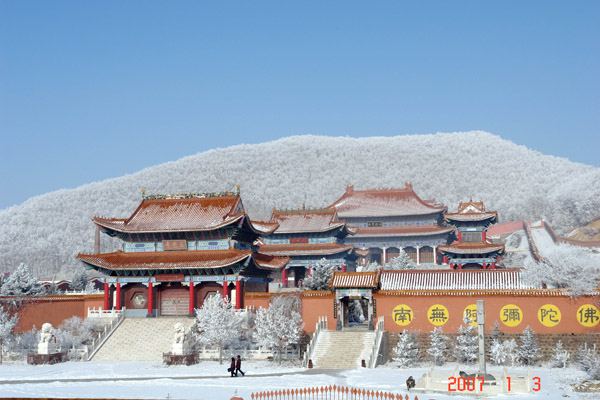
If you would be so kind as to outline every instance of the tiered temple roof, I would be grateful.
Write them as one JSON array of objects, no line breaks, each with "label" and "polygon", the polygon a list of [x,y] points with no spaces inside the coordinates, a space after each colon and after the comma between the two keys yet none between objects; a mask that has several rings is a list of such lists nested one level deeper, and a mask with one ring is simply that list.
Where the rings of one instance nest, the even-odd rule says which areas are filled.
[{"label": "tiered temple roof", "polygon": [[486,211],[483,202],[473,202],[472,200],[468,202],[459,202],[458,212],[454,213],[445,213],[444,218],[451,223],[454,221],[458,222],[481,221],[489,220],[489,223],[495,223],[498,219],[498,215],[497,211]]},{"label": "tiered temple roof", "polygon": [[274,208],[270,222],[279,225],[273,233],[277,234],[290,233],[321,232],[326,232],[335,229],[345,230],[346,225],[344,221],[339,221],[336,211],[332,208],[315,210],[306,209],[292,210],[278,210]]},{"label": "tiered temple roof", "polygon": [[278,226],[272,223],[253,223],[245,213],[239,196],[232,194],[231,196],[213,197],[194,197],[167,199],[162,198],[156,199],[143,199],[139,206],[129,218],[125,219],[94,217],[92,221],[105,230],[108,234],[127,233],[183,232],[206,231],[218,229],[235,224],[242,225],[250,231],[258,235],[272,233]]},{"label": "tiered temple roof", "polygon": [[347,186],[346,192],[335,202],[330,206],[337,210],[339,218],[374,217],[397,216],[425,215],[441,213],[447,210],[447,207],[437,204],[433,201],[423,201],[414,191],[411,183],[406,183],[404,189],[376,189],[355,191],[353,185]]}]

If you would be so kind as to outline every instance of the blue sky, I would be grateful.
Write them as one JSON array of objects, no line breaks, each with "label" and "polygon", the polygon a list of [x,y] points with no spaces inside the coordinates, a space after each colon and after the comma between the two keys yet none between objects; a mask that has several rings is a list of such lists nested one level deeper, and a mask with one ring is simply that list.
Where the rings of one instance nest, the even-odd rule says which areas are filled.
[{"label": "blue sky", "polygon": [[221,2],[89,1],[0,1],[0,208],[21,203],[31,196],[121,175],[206,150],[243,143],[257,143],[297,134],[364,137],[474,130],[485,130],[539,151],[600,167],[600,23],[600,2],[507,1],[503,2],[464,1],[392,2],[287,2],[235,1]]}]

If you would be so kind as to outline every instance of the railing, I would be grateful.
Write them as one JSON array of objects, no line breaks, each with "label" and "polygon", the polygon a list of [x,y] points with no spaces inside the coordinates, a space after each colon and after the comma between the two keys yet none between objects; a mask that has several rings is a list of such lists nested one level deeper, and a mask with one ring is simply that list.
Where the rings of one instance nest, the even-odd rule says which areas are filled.
[{"label": "railing", "polygon": [[[222,358],[229,358],[239,355],[248,360],[263,360],[274,359],[278,357],[279,352],[275,350],[263,348],[255,349],[231,349],[227,348],[222,350]],[[202,347],[198,352],[199,359],[210,360],[219,360],[219,352],[218,348],[210,348]],[[295,360],[300,358],[300,353],[299,349],[294,349],[284,348],[282,355],[282,360]]]},{"label": "railing", "polygon": [[[260,392],[255,392],[250,394],[251,400],[335,400],[410,400],[408,393],[404,396],[385,391],[379,391],[341,386],[331,385],[329,386],[304,388],[288,389]],[[418,396],[414,396],[413,400],[418,400]]]},{"label": "railing", "polygon": [[66,290],[62,293],[65,295],[92,295],[103,294],[104,292],[103,290],[97,289],[96,289],[88,291],[84,290]]},{"label": "railing", "polygon": [[384,316],[379,317],[376,325],[375,334],[376,335],[370,358],[368,364],[368,368],[374,368],[377,366],[377,362],[379,358],[380,349],[385,331],[384,324]]},{"label": "railing", "polygon": [[317,344],[318,338],[321,330],[327,330],[328,324],[326,316],[320,316],[316,324],[316,328],[310,341],[305,352],[303,362],[303,367],[308,368],[309,364],[309,360],[311,360],[315,349]]},{"label": "railing", "polygon": [[[125,309],[115,314],[117,316],[110,323],[110,325],[107,324],[104,328],[104,330],[99,336],[99,337],[92,341],[92,345],[88,345],[88,354],[87,361],[90,361],[98,350],[122,322],[125,318]],[[105,317],[107,316],[102,314],[102,310],[100,310],[99,317]],[[88,310],[88,318],[89,316],[89,308]]]},{"label": "railing", "polygon": [[124,310],[117,310],[113,309],[107,310],[103,310],[102,307],[98,308],[97,310],[94,306],[94,308],[89,308],[88,306],[88,311],[87,318],[119,318],[119,315],[124,314],[125,308],[122,309]]}]

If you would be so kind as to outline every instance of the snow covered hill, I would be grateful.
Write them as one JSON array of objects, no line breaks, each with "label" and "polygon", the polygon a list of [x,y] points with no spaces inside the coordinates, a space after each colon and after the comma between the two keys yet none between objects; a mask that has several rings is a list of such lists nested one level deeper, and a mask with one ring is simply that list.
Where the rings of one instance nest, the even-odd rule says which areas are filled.
[{"label": "snow covered hill", "polygon": [[[29,264],[33,272],[39,277],[68,275],[78,264],[74,257],[78,252],[93,250],[93,225],[90,220],[95,215],[110,217],[128,217],[139,203],[142,189],[150,193],[171,193],[232,190],[239,183],[244,204],[254,218],[268,218],[272,207],[293,208],[303,205],[316,207],[329,205],[343,193],[347,184],[355,184],[355,189],[403,187],[406,181],[412,182],[417,193],[423,198],[435,198],[454,210],[460,200],[483,200],[488,208],[498,210],[502,221],[525,219],[532,220],[546,217],[561,234],[575,226],[581,226],[600,216],[600,168],[574,163],[566,159],[544,155],[485,132],[456,133],[355,139],[339,137],[296,136],[256,145],[242,145],[209,151],[145,169],[134,174],[85,185],[74,189],[57,191],[32,198],[20,205],[0,211],[0,272],[14,270],[21,261]],[[103,237],[103,251],[112,250],[114,243]]]}]

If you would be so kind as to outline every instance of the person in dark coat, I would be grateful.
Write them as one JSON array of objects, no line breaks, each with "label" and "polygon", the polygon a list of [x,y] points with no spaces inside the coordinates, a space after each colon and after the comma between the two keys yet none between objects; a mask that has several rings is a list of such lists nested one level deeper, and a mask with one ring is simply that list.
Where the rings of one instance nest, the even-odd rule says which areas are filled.
[{"label": "person in dark coat", "polygon": [[408,391],[409,390],[415,387],[415,381],[413,377],[411,376],[407,379],[406,383]]},{"label": "person in dark coat", "polygon": [[244,377],[245,373],[241,370],[241,359],[240,355],[237,356],[236,369],[236,375],[237,377],[237,372],[240,372]]},{"label": "person in dark coat", "polygon": [[233,377],[237,376],[236,367],[236,361],[234,357],[232,357],[231,360],[230,368],[228,368],[228,371],[231,372],[231,377]]}]

